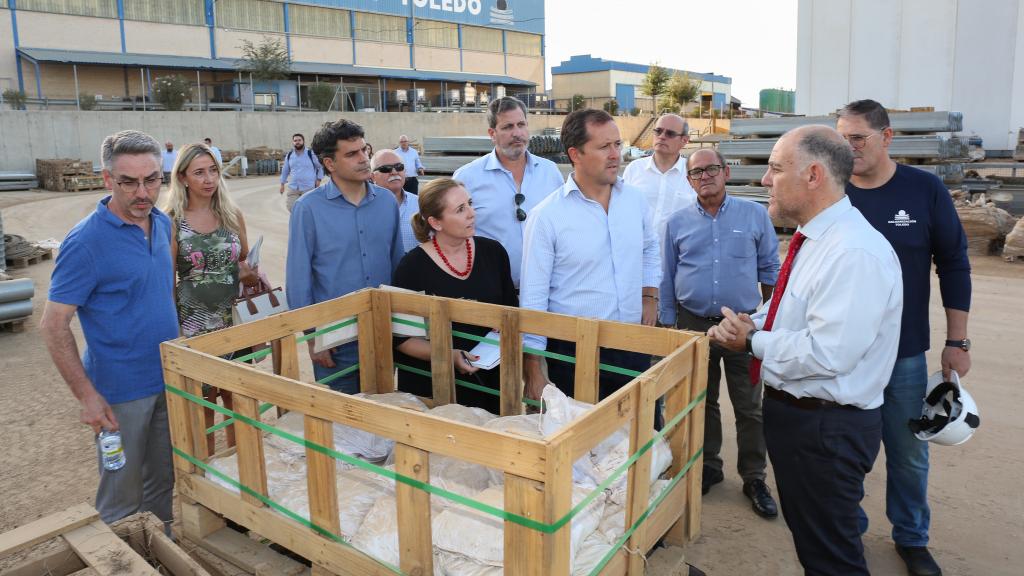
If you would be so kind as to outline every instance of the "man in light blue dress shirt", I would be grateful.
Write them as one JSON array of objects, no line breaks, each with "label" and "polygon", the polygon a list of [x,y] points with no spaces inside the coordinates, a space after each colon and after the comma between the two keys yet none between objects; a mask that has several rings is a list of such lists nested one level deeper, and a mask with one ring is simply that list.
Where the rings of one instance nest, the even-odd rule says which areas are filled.
[{"label": "man in light blue dress shirt", "polygon": [[[715,149],[701,149],[690,156],[685,172],[697,193],[697,202],[674,213],[666,222],[663,249],[663,271],[660,294],[660,319],[663,324],[683,329],[704,332],[722,320],[721,307],[752,313],[763,300],[769,298],[779,272],[778,240],[766,208],[755,202],[729,196],[725,190],[730,168]],[[777,506],[765,481],[767,460],[762,418],[762,388],[760,383],[751,387],[749,375],[750,356],[744,351],[731,351],[712,342],[708,367],[704,436],[703,493],[724,479],[722,457],[722,427],[719,397],[723,362],[728,390],[735,415],[738,447],[738,471],[743,481],[743,493],[751,500],[754,511],[764,518],[777,518]]]},{"label": "man in light blue dress shirt", "polygon": [[453,177],[462,183],[472,196],[477,234],[500,242],[509,254],[513,283],[519,288],[524,229],[533,208],[563,184],[563,178],[556,165],[549,160],[529,153],[527,149],[530,138],[525,104],[513,97],[504,97],[490,102],[487,117],[489,126],[488,134],[496,146],[493,151],[456,170]]},{"label": "man in light blue dress shirt", "polygon": [[374,184],[390,191],[394,196],[399,206],[400,226],[404,253],[407,253],[419,245],[412,228],[412,217],[419,212],[418,195],[405,190],[406,176],[408,168],[394,151],[386,149],[376,152],[371,160],[371,167]]},{"label": "man in light blue dress shirt", "polygon": [[418,194],[418,176],[425,175],[425,169],[418,152],[415,148],[410,147],[410,141],[408,135],[401,135],[399,139],[399,146],[392,151],[399,156],[407,171],[405,189],[414,194]]},{"label": "man in light blue dress shirt", "polygon": [[[393,272],[404,253],[400,232],[398,207],[392,193],[369,182],[370,166],[365,150],[364,132],[361,126],[346,120],[326,124],[315,135],[312,146],[330,176],[326,183],[302,196],[295,204],[290,218],[288,250],[286,265],[286,291],[289,308],[293,310],[342,296],[360,289],[390,283]],[[316,353],[311,339],[308,346],[316,380],[325,382],[334,390],[351,394],[359,391],[358,370],[342,376],[329,378],[358,363],[358,342],[353,342]]]},{"label": "man in light blue dress shirt", "polygon": [[[561,134],[563,146],[573,164],[574,172],[561,187],[535,207],[527,223],[523,251],[520,305],[525,308],[606,320],[654,325],[657,318],[657,293],[661,275],[658,241],[643,192],[624,183],[617,175],[621,159],[621,138],[614,120],[606,111],[589,109],[574,112],[566,117]],[[602,348],[600,363],[641,371],[650,367],[649,355]],[[548,382],[542,371],[539,356],[528,355],[525,364],[527,395],[535,399]],[[571,396],[574,388],[574,364],[551,360],[548,365],[549,380]],[[525,346],[575,356],[575,344],[528,334]],[[607,396],[629,381],[630,377],[603,371],[600,375],[600,398]]]}]

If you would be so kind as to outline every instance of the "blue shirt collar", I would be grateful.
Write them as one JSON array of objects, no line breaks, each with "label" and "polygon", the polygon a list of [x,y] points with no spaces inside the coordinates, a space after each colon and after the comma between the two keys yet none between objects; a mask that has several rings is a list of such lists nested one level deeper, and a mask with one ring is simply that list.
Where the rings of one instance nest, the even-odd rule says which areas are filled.
[{"label": "blue shirt collar", "polygon": [[[381,188],[370,182],[366,182],[367,194],[360,204],[364,204],[375,199],[378,192],[385,192],[389,194],[392,193],[385,189]],[[325,187],[325,195],[326,199],[331,200],[343,196],[340,190],[329,176]]]},{"label": "blue shirt collar", "polygon": [[[499,157],[498,159],[496,148],[487,155],[484,167],[485,170],[496,170],[509,171],[501,163]],[[527,169],[531,166],[536,166],[539,162],[536,157],[527,151],[525,151]]]},{"label": "blue shirt collar", "polygon": [[804,225],[799,227],[797,230],[809,239],[814,240],[821,237],[840,217],[848,211],[853,208],[848,196],[844,195],[840,200],[819,213]]},{"label": "blue shirt collar", "polygon": [[[721,206],[720,206],[717,214],[721,214],[727,211],[728,208],[731,203],[731,197],[727,192]],[[694,204],[699,214],[704,215],[708,215],[707,213],[703,208],[698,200]]]},{"label": "blue shirt collar", "polygon": [[[561,189],[561,193],[563,197],[567,196],[574,191],[578,192],[585,200],[586,196],[583,194],[575,180],[575,173],[573,170],[566,179],[566,182]],[[615,183],[612,187],[612,194],[616,194],[621,191],[625,181],[621,177],[617,177]]]}]

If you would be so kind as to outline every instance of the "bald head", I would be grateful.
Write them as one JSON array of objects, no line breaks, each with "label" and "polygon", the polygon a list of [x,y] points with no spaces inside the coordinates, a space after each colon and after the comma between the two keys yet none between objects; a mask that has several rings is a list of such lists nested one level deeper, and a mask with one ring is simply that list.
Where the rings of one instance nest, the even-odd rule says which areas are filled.
[{"label": "bald head", "polygon": [[844,191],[853,169],[853,154],[849,145],[836,130],[828,126],[816,125],[807,125],[795,129],[785,134],[782,138],[792,138],[803,165],[807,166],[813,163],[821,164],[826,175],[840,191]]},{"label": "bald head", "polygon": [[682,117],[676,114],[664,114],[655,122],[653,147],[655,155],[664,162],[674,164],[678,159],[680,151],[689,142],[688,131],[688,124]]}]

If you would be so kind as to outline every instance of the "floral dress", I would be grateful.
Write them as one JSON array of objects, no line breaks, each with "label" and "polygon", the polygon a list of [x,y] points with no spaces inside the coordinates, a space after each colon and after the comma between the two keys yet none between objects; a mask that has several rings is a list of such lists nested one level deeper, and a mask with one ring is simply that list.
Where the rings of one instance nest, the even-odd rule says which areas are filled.
[{"label": "floral dress", "polygon": [[177,309],[182,335],[188,337],[232,326],[232,301],[238,296],[239,276],[238,262],[241,249],[241,244],[238,234],[222,227],[208,234],[197,233],[185,219],[181,218],[178,224],[177,235],[178,248],[177,259],[178,282],[176,287]]}]

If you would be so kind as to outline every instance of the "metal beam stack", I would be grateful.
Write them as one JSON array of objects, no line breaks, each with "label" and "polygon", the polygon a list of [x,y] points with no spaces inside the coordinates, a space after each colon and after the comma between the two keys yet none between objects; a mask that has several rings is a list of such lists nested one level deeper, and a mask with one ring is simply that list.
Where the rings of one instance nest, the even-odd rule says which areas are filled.
[{"label": "metal beam stack", "polygon": [[26,190],[38,188],[38,182],[36,176],[30,173],[10,172],[0,172],[0,191],[7,191]]},{"label": "metal beam stack", "polygon": [[[432,174],[449,175],[463,165],[492,151],[495,146],[488,136],[469,136],[467,137],[424,137],[424,151],[423,162],[427,172]],[[531,136],[528,147],[530,153],[550,159],[558,164],[568,164],[568,160],[564,155],[560,135],[545,133]],[[569,173],[566,169],[562,173]]]}]

